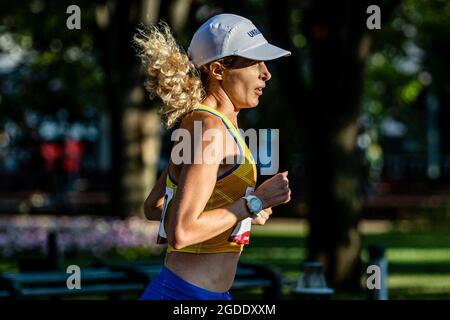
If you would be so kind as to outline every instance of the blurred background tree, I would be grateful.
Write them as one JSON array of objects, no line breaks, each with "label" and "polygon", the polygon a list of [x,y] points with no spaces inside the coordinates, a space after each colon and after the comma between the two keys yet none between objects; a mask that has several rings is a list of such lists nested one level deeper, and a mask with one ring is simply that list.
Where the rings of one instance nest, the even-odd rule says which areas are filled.
[{"label": "blurred background tree", "polygon": [[[81,12],[81,30],[68,30],[66,9],[71,3],[66,1],[34,0],[25,5],[7,2],[1,3],[0,50],[0,167],[2,191],[42,189],[42,183],[49,182],[42,164],[41,143],[74,139],[84,141],[85,147],[80,171],[85,183],[77,186],[76,191],[102,191],[110,194],[101,209],[108,214],[124,217],[131,214],[139,214],[142,203],[159,173],[167,163],[170,146],[169,132],[162,130],[157,112],[159,100],[149,100],[143,86],[145,76],[131,44],[132,37],[139,23],[146,25],[165,19],[171,26],[179,43],[186,49],[195,30],[210,16],[222,12],[241,14],[252,19],[270,41],[293,52],[292,57],[268,63],[273,76],[258,109],[246,111],[242,116],[242,128],[280,128],[280,170],[289,170],[294,197],[289,205],[276,211],[278,215],[307,217],[309,221],[309,259],[323,261],[330,283],[337,287],[358,288],[362,270],[360,258],[361,245],[357,225],[364,212],[365,201],[377,192],[374,182],[393,179],[433,182],[448,181],[450,174],[450,110],[445,107],[449,101],[449,26],[450,4],[445,0],[355,1],[250,0],[246,1],[191,0],[78,1]],[[382,30],[366,29],[367,7],[373,4],[381,6]],[[57,173],[51,183],[53,195],[65,192]],[[97,214],[99,198],[93,198],[91,206]],[[28,212],[33,206],[18,206],[17,211]],[[420,168],[411,174],[408,168]]]}]

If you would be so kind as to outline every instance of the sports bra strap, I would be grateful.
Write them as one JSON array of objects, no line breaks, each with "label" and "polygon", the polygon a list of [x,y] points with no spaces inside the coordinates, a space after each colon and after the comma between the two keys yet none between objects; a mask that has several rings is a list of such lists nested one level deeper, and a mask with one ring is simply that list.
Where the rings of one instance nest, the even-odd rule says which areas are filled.
[{"label": "sports bra strap", "polygon": [[202,111],[207,112],[221,119],[224,124],[233,137],[237,143],[243,157],[246,149],[244,145],[243,147],[244,142],[236,127],[227,116],[220,112],[210,107],[204,105],[200,105],[200,106],[192,110],[193,111]]}]

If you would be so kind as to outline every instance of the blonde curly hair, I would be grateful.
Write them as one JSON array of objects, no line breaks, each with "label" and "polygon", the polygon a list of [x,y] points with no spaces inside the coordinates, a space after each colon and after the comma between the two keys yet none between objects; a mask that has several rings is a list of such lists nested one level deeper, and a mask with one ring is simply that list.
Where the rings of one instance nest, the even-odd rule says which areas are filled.
[{"label": "blonde curly hair", "polygon": [[[179,122],[183,117],[197,106],[206,97],[206,89],[208,81],[208,66],[203,66],[198,69],[190,60],[186,52],[176,42],[169,27],[165,22],[161,22],[157,25],[153,25],[149,27],[139,27],[133,38],[133,42],[144,66],[147,74],[147,79],[145,85],[146,89],[149,93],[151,100],[157,95],[162,101],[164,106],[158,111],[166,128],[171,128]],[[234,60],[234,57],[226,57],[215,61],[220,62],[224,68],[230,67]]]}]

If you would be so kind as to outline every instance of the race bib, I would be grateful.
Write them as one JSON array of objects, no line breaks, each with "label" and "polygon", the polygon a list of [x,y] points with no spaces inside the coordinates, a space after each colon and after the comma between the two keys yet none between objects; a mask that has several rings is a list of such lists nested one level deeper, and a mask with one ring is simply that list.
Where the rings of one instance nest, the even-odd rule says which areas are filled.
[{"label": "race bib", "polygon": [[[228,240],[230,242],[232,242],[238,244],[242,244],[246,245],[249,244],[249,239],[251,227],[252,218],[250,217],[240,221],[235,227],[232,232]],[[247,187],[245,194],[246,197],[248,195],[255,190],[251,187]]]},{"label": "race bib", "polygon": [[157,244],[163,244],[167,243],[167,236],[164,225],[165,223],[165,217],[168,206],[173,197],[174,191],[173,193],[173,189],[166,187],[166,191],[164,197],[164,201],[163,208],[161,216],[158,234],[157,240]]}]

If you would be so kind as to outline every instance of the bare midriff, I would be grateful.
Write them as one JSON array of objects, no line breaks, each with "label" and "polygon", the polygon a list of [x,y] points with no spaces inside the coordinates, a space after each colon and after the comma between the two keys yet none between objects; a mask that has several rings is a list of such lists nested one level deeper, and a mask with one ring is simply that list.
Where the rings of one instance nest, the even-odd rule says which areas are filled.
[{"label": "bare midriff", "polygon": [[213,292],[226,292],[231,288],[235,275],[240,254],[239,252],[229,252],[205,254],[197,254],[181,252],[171,252],[166,255],[165,264],[167,268],[184,280],[194,285]]}]

